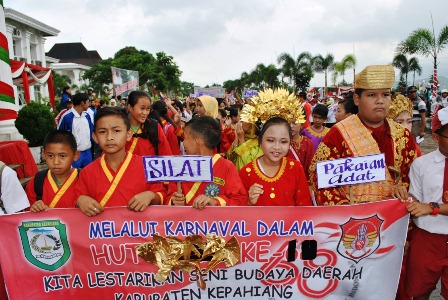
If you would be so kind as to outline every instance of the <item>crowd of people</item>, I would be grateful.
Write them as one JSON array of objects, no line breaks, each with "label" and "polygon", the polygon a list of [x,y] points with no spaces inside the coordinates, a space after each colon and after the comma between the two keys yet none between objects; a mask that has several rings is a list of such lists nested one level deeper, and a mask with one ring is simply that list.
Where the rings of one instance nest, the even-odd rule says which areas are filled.
[{"label": "crowd of people", "polygon": [[[93,217],[111,206],[125,206],[134,211],[143,211],[151,205],[191,206],[201,210],[209,206],[299,206],[355,204],[395,198],[408,202],[407,210],[414,216],[405,263],[407,272],[403,274],[397,299],[428,299],[440,277],[447,277],[443,266],[448,239],[448,177],[445,162],[448,158],[448,92],[443,90],[434,113],[432,132],[439,149],[422,156],[416,140],[426,132],[426,104],[416,95],[414,86],[408,87],[405,94],[392,92],[395,76],[393,66],[369,66],[355,76],[355,91],[332,97],[322,97],[299,92],[296,96],[282,89],[261,91],[251,99],[241,99],[237,96],[218,99],[206,95],[181,101],[160,95],[155,100],[143,91],[133,91],[124,99],[112,97],[108,105],[97,102],[93,90],[70,97],[70,89],[64,91],[68,96],[61,98],[61,113],[54,119],[58,129],[48,134],[43,145],[43,153],[48,169],[39,172],[26,187],[26,195],[14,198],[29,203],[32,213],[54,208],[78,207],[86,216]],[[319,161],[384,153],[387,167],[385,181],[318,189],[316,166]],[[212,157],[213,182],[181,182],[180,188],[174,183],[147,183],[141,157],[156,155],[199,155]],[[448,277],[442,281],[442,296],[448,298]],[[413,136],[412,119],[418,130]]]}]

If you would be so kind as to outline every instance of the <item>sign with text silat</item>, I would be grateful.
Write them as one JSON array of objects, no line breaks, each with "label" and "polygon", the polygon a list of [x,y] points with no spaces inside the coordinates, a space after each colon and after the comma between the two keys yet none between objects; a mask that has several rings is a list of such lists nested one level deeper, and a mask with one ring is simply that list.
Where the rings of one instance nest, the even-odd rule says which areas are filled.
[{"label": "sign with text silat", "polygon": [[329,160],[316,163],[316,169],[319,189],[329,187],[349,185],[385,180],[386,176],[386,170],[385,157],[383,153],[379,154],[365,156],[350,157],[334,160]]},{"label": "sign with text silat", "polygon": [[146,178],[147,182],[170,182],[174,181],[178,182],[185,181],[199,182],[208,181],[213,181],[212,156],[204,156],[186,155],[184,156],[143,156],[143,160]]}]

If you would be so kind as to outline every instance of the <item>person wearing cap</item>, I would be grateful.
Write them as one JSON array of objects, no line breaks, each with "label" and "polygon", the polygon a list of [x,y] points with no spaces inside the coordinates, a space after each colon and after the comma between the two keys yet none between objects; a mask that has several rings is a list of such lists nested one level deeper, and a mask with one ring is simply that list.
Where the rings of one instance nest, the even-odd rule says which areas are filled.
[{"label": "person wearing cap", "polygon": [[448,108],[443,108],[436,113],[432,121],[432,137],[438,145],[438,149],[418,158],[412,163],[409,175],[410,179],[409,195],[412,201],[407,207],[408,212],[413,216],[414,226],[410,243],[407,265],[406,288],[407,293],[415,299],[428,299],[441,278],[441,295],[444,299],[448,299],[448,275],[446,271],[448,232]]},{"label": "person wearing cap", "polygon": [[418,90],[416,86],[410,86],[407,90],[407,96],[413,104],[413,110],[414,108],[413,115],[414,119],[412,131],[414,138],[418,136],[422,137],[425,135],[426,119],[426,104],[418,94],[417,95]]},{"label": "person wearing cap", "polygon": [[433,103],[432,102],[431,108],[431,112],[434,113],[439,109],[443,108],[448,107],[448,89],[442,89],[441,94],[442,95],[438,95]]},{"label": "person wearing cap", "polygon": [[[376,65],[367,67],[355,76],[355,87],[354,102],[358,107],[359,111],[356,115],[352,115],[334,125],[323,139],[315,153],[310,169],[313,187],[316,194],[316,200],[319,205],[338,205],[377,201],[392,198],[398,196],[403,197],[402,189],[407,187],[409,180],[408,176],[410,165],[417,156],[416,144],[410,133],[402,126],[386,118],[391,100],[391,91],[395,78],[394,68],[390,65]],[[335,188],[329,188],[317,189],[316,162],[335,159],[370,155],[384,153],[386,166],[386,180],[378,182],[358,184],[351,187],[348,185]]]}]

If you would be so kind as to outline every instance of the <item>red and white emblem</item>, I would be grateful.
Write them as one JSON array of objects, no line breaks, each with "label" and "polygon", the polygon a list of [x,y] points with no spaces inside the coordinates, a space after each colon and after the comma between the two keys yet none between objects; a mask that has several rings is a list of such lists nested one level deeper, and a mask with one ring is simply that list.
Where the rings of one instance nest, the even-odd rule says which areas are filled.
[{"label": "red and white emblem", "polygon": [[368,218],[360,219],[352,218],[344,224],[340,225],[342,233],[337,250],[339,254],[357,263],[362,259],[372,255],[380,246],[380,232],[383,221],[377,214]]}]

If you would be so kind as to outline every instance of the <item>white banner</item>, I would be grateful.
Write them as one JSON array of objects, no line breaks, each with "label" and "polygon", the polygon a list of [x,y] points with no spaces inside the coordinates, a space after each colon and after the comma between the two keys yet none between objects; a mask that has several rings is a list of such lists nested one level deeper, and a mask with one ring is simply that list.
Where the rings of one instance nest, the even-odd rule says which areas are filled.
[{"label": "white banner", "polygon": [[198,97],[205,95],[211,96],[217,98],[224,98],[225,93],[226,89],[221,87],[217,87],[203,88],[195,87],[194,92],[197,96]]}]

